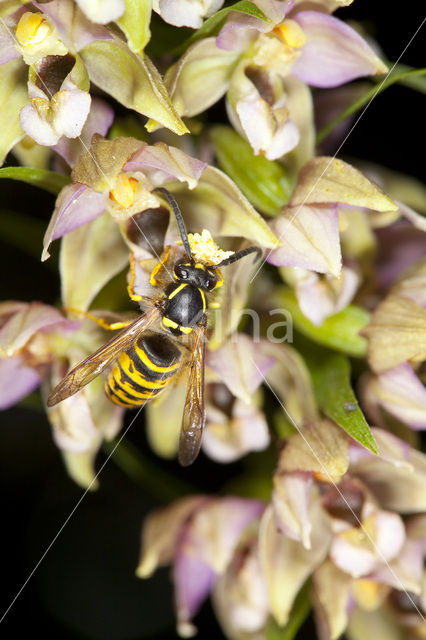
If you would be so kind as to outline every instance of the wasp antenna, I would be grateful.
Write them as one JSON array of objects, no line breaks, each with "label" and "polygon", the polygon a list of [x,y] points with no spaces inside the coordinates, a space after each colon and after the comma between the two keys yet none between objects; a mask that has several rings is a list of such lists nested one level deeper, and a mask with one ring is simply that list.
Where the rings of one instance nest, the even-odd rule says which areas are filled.
[{"label": "wasp antenna", "polygon": [[253,246],[244,249],[234,254],[220,263],[214,266],[216,268],[220,268],[226,266],[235,262],[239,260],[249,254],[254,252],[257,254],[255,258],[254,262],[261,258],[263,252],[259,247]]},{"label": "wasp antenna", "polygon": [[152,191],[161,193],[166,199],[172,208],[175,215],[184,248],[189,258],[192,260],[191,248],[189,243],[187,231],[185,225],[180,209],[174,197],[166,188],[162,187],[157,187]]}]

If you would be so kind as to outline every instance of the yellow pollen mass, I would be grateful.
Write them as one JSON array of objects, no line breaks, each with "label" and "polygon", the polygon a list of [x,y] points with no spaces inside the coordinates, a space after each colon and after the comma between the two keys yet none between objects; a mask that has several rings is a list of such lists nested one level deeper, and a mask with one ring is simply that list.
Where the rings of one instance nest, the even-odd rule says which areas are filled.
[{"label": "yellow pollen mass", "polygon": [[22,46],[34,45],[42,43],[51,32],[51,28],[47,21],[41,14],[26,12],[21,17],[15,29],[15,34],[18,41]]},{"label": "yellow pollen mass", "polygon": [[225,251],[220,249],[213,239],[209,231],[204,229],[201,234],[196,233],[194,234],[188,234],[188,238],[193,258],[198,262],[208,265],[213,265],[218,264],[223,260],[234,254],[234,251]]},{"label": "yellow pollen mass", "polygon": [[303,31],[297,22],[291,19],[287,19],[273,30],[286,44],[294,48],[300,48],[304,45],[306,41],[306,37]]},{"label": "yellow pollen mass", "polygon": [[124,208],[130,207],[133,203],[135,194],[138,184],[138,180],[123,173],[118,176],[115,187],[109,192],[109,198]]}]

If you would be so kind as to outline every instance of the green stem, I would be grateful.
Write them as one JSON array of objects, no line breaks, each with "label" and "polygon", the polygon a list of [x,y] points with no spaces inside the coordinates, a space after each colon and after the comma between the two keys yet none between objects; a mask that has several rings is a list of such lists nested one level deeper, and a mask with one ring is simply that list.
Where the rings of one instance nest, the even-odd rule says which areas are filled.
[{"label": "green stem", "polygon": [[410,82],[413,88],[413,81],[418,77],[426,74],[426,68],[416,69],[411,69],[408,71],[401,71],[397,65],[390,75],[383,80],[378,86],[376,85],[367,91],[344,110],[328,124],[318,131],[316,140],[317,144],[321,143],[337,125],[349,116],[355,113],[361,109],[380,93],[396,82],[405,83]]},{"label": "green stem", "polygon": [[171,473],[163,469],[141,453],[134,445],[127,440],[123,439],[117,447],[117,441],[108,442],[104,442],[103,447],[104,452],[111,456],[116,465],[131,479],[151,495],[162,502],[168,502],[189,494],[196,492],[192,486]]}]

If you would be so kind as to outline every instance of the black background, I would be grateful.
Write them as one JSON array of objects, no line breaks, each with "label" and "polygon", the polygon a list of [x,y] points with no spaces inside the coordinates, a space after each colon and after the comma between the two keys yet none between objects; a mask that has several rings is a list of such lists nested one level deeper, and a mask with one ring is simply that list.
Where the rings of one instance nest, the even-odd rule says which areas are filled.
[{"label": "black background", "polygon": [[[158,501],[122,473],[113,463],[109,461],[100,477],[100,490],[86,495],[10,610],[0,628],[2,638],[16,638],[19,634],[39,632],[46,637],[121,640],[175,638],[171,588],[168,570],[160,570],[150,581],[141,581],[133,575],[138,559],[140,530],[143,517]],[[43,412],[18,406],[1,414],[0,447],[2,558],[0,611],[6,610],[83,494],[66,475]],[[393,86],[374,100],[341,151],[341,155],[370,160],[422,179],[424,175],[424,96],[401,86]],[[0,230],[1,299],[38,300],[51,304],[58,303],[59,280],[55,270],[5,242]],[[336,13],[340,18],[360,20],[378,42],[389,61],[397,59],[422,20],[413,3],[399,4],[399,13],[387,3],[356,0],[353,5]],[[54,203],[53,196],[21,183],[1,181],[2,207],[30,215],[40,221],[40,234],[50,218]],[[173,463],[161,463],[164,469],[185,479],[199,492],[215,492],[237,469],[213,464],[202,456],[192,468],[182,471]],[[419,67],[424,66],[424,27],[401,58],[402,63]],[[222,638],[208,602],[197,619],[201,638]],[[129,439],[149,456],[141,415],[129,432]],[[314,632],[311,623],[306,624],[299,637],[312,638]],[[220,114],[224,110],[220,107],[213,113]],[[106,458],[101,453],[98,465]],[[56,247],[51,261],[54,266]]]}]

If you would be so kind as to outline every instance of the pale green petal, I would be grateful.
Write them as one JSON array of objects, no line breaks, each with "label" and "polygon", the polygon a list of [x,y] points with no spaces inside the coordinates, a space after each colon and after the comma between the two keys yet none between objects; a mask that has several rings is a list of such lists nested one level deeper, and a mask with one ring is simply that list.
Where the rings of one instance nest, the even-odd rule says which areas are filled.
[{"label": "pale green petal", "polygon": [[109,215],[103,214],[91,222],[76,229],[65,236],[62,241],[60,261],[60,267],[62,287],[62,299],[64,306],[86,310],[96,295],[107,282],[124,268],[128,261],[128,250],[120,234],[118,226]]},{"label": "pale green petal", "polygon": [[0,99],[0,164],[2,164],[7,154],[10,150],[24,135],[20,125],[19,118],[20,111],[28,101],[28,95],[26,83],[27,69],[21,59],[14,59],[0,66],[0,85],[2,89]]},{"label": "pale green petal", "polygon": [[243,237],[263,247],[279,246],[278,240],[265,221],[256,211],[231,180],[221,171],[212,167],[207,167],[203,172],[197,186],[190,192],[181,182],[166,185],[175,196],[184,214],[188,227],[196,231],[200,231],[204,228],[208,229],[214,237],[221,236]]},{"label": "pale green petal", "polygon": [[118,37],[111,40],[97,40],[83,48],[80,54],[88,70],[91,81],[123,105],[157,121],[162,125],[181,135],[187,133],[188,130],[174,109],[160,74],[147,56],[141,56],[132,52]]},{"label": "pale green petal", "polygon": [[218,48],[215,43],[215,38],[206,38],[191,46],[178,62],[169,69],[165,76],[165,82],[170,94],[174,106],[180,115],[191,117],[200,113],[210,107],[224,95],[228,88],[230,79],[239,54],[233,51]]},{"label": "pale green petal", "polygon": [[367,178],[359,171],[347,163],[337,159],[323,156],[313,159],[302,170],[299,176],[299,180],[290,202],[292,206],[303,204],[336,202],[371,209],[377,211],[396,211],[398,207],[381,189]]},{"label": "pale green petal", "polygon": [[96,453],[92,451],[87,451],[80,453],[68,451],[62,451],[62,456],[68,475],[80,486],[85,489],[96,490],[100,484],[95,478],[95,470],[94,465]]},{"label": "pale green petal", "polygon": [[151,35],[149,26],[151,15],[151,0],[125,0],[125,13],[116,21],[125,34],[130,48],[134,53],[141,53],[149,40]]},{"label": "pale green petal", "polygon": [[289,538],[278,531],[274,518],[272,507],[268,507],[261,520],[259,535],[260,559],[267,583],[270,608],[275,619],[280,626],[284,626],[287,621],[295,598],[302,585],[312,572],[325,558],[330,541],[331,535],[326,517],[317,499],[313,499],[310,508],[310,517],[313,525],[312,534],[312,546],[309,550],[304,548],[302,544]]},{"label": "pale green petal", "polygon": [[405,361],[410,360],[415,362],[423,360],[426,356],[426,311],[410,299],[397,295],[391,294],[375,310],[368,325],[361,331],[368,339],[368,360],[373,370],[379,373],[396,366]]}]

